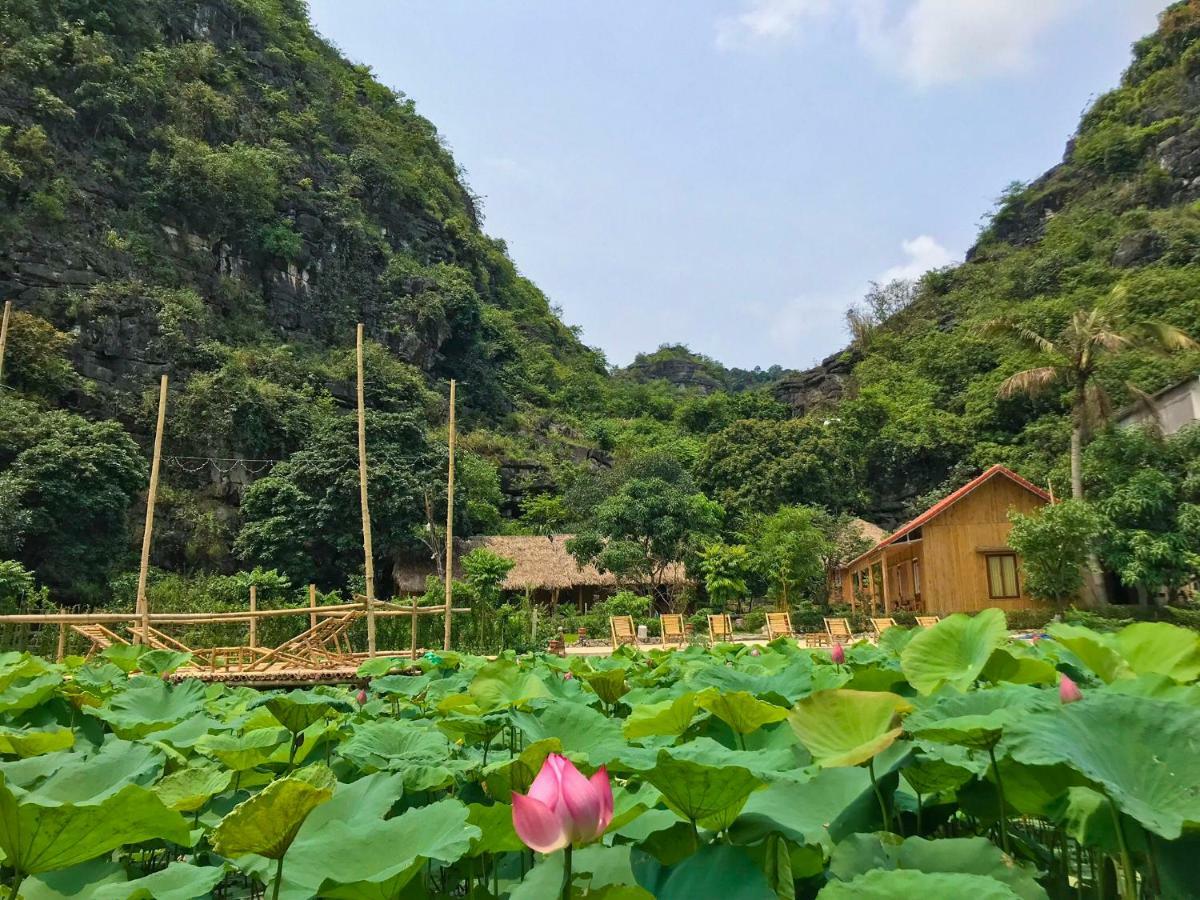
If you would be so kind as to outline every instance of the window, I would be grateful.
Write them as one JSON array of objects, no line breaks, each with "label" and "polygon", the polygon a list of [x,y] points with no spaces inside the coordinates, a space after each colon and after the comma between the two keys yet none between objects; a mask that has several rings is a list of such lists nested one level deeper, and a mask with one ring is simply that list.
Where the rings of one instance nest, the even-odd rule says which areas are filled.
[{"label": "window", "polygon": [[1005,599],[1018,598],[1020,594],[1017,570],[1017,554],[1005,553],[1003,554],[990,554],[986,557],[989,593],[991,599]]}]

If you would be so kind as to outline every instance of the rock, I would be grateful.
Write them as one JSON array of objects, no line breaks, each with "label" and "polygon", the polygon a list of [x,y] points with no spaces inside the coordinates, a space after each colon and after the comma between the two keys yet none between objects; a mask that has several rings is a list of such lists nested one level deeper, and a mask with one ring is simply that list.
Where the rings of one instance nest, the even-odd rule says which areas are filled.
[{"label": "rock", "polygon": [[1112,266],[1123,268],[1147,264],[1159,258],[1167,250],[1168,242],[1164,235],[1152,229],[1142,229],[1123,236],[1111,259]]},{"label": "rock", "polygon": [[705,394],[719,389],[722,385],[706,371],[702,363],[689,358],[670,358],[672,359],[636,361],[626,369],[637,381],[663,380],[678,388],[693,389]]},{"label": "rock", "polygon": [[773,388],[775,399],[791,408],[794,416],[800,417],[815,409],[834,403],[845,395],[854,367],[862,357],[858,348],[852,347],[826,358],[817,366],[781,379]]}]

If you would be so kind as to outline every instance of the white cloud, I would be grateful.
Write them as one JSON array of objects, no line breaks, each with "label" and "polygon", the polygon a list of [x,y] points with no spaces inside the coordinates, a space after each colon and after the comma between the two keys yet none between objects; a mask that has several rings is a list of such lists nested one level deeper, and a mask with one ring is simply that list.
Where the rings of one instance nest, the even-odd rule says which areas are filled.
[{"label": "white cloud", "polygon": [[954,261],[952,254],[934,238],[928,235],[920,235],[912,239],[902,241],[901,246],[907,261],[893,266],[882,272],[876,280],[882,285],[896,279],[915,280],[929,270],[942,267]]},{"label": "white cloud", "polygon": [[1034,64],[1038,41],[1055,24],[1080,7],[1083,0],[844,0],[835,5],[825,0],[747,0],[743,13],[717,21],[717,46],[723,50],[779,42],[797,37],[806,21],[826,32],[842,18],[851,21],[859,47],[876,59],[880,65],[920,87],[965,81],[1027,70]]}]

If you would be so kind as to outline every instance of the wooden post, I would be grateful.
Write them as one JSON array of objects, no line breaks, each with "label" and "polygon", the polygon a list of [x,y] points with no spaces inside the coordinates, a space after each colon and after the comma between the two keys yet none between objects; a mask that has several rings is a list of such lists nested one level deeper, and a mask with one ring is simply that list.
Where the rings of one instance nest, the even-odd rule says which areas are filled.
[{"label": "wooden post", "polygon": [[9,325],[11,317],[12,305],[12,300],[5,301],[2,319],[0,319],[0,384],[3,384],[3,370]]},{"label": "wooden post", "polygon": [[66,623],[60,623],[59,628],[56,657],[56,661],[61,663],[65,656],[68,627]]},{"label": "wooden post", "polygon": [[376,654],[376,631],[374,597],[374,573],[370,515],[369,509],[365,418],[363,323],[358,323],[356,336],[357,350],[357,407],[360,495],[364,550],[364,566],[368,643],[368,655],[373,658]]},{"label": "wooden post", "polygon": [[317,627],[317,615],[315,611],[317,607],[317,592],[315,584],[310,583],[308,587],[308,594],[310,611],[310,629]]},{"label": "wooden post", "polygon": [[452,621],[453,532],[455,491],[456,406],[456,382],[452,379],[450,383],[449,408],[449,417],[447,502],[445,586],[444,641],[444,650],[449,651],[451,647]]},{"label": "wooden post", "polygon": [[888,567],[885,555],[881,559],[881,571],[883,600],[884,616],[891,616],[890,580],[888,573]]},{"label": "wooden post", "polygon": [[148,643],[149,627],[149,606],[147,594],[147,585],[156,498],[158,487],[168,389],[168,376],[164,373],[161,378],[155,440],[154,444],[141,556],[137,592],[136,609],[141,621],[141,634],[135,637],[135,644]]},{"label": "wooden post", "polygon": [[249,609],[250,613],[248,646],[253,648],[258,646],[257,631],[257,592],[256,585],[251,584],[250,588]]}]

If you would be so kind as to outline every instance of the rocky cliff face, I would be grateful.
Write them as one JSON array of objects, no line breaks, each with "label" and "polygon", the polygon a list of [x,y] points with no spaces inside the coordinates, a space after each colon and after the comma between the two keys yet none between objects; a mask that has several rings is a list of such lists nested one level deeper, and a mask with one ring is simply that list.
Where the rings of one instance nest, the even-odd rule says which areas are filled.
[{"label": "rocky cliff face", "polygon": [[861,352],[856,348],[852,347],[825,358],[816,366],[804,371],[788,375],[773,385],[772,392],[776,399],[790,408],[797,418],[834,405],[847,394],[851,387],[854,367],[861,358]]}]

